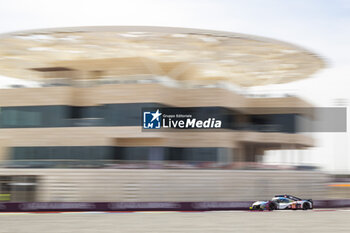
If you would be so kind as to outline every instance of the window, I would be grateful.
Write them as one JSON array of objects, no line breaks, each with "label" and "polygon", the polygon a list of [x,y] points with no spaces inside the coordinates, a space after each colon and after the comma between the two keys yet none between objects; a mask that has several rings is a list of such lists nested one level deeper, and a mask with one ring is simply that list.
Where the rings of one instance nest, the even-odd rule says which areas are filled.
[{"label": "window", "polygon": [[289,199],[285,198],[280,198],[279,201],[280,199],[280,203],[288,203],[291,201]]},{"label": "window", "polygon": [[129,104],[109,104],[105,105],[102,109],[102,113],[105,119],[105,125],[122,126],[141,126],[142,124],[142,109],[145,108],[159,108],[163,106],[161,104],[153,103],[131,103]]},{"label": "window", "polygon": [[16,147],[12,148],[12,159],[15,160],[51,160],[49,159],[56,160],[106,160],[111,159],[112,151],[110,147],[106,146],[67,146],[69,147],[62,146],[57,147]]},{"label": "window", "polygon": [[[126,103],[124,104],[108,104],[97,106],[67,106],[63,105],[49,106],[28,106],[6,107],[1,108],[0,123],[0,127],[5,128],[17,128],[40,127],[76,127],[99,126],[142,126],[142,110],[149,108],[162,108],[165,113],[175,114],[184,108],[164,108],[167,106],[157,103]],[[199,120],[206,120],[210,117],[222,121],[222,128],[232,128],[235,117],[232,110],[221,107],[194,107],[192,108],[186,108],[184,112],[191,114]]]},{"label": "window", "polygon": [[160,147],[118,147],[114,150],[115,154],[114,158],[118,160],[138,160],[142,161],[153,160],[166,160],[166,156],[167,152],[166,148]]},{"label": "window", "polygon": [[218,152],[218,148],[169,148],[170,152],[169,153],[169,160],[185,161],[202,162],[217,161]]},{"label": "window", "polygon": [[54,127],[67,126],[65,121],[67,114],[67,106],[19,106],[17,107],[3,107],[1,111],[0,122],[0,127],[5,128],[16,128],[39,127]]}]

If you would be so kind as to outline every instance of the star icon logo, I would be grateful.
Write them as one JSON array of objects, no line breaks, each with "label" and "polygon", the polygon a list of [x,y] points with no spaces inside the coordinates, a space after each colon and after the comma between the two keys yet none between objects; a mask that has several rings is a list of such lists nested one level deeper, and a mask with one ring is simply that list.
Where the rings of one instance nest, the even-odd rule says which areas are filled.
[{"label": "star icon logo", "polygon": [[159,114],[159,109],[156,109],[158,110],[154,113],[151,113],[151,114],[153,117],[151,121],[152,122],[155,120],[159,121],[159,116],[163,115],[160,113]]}]

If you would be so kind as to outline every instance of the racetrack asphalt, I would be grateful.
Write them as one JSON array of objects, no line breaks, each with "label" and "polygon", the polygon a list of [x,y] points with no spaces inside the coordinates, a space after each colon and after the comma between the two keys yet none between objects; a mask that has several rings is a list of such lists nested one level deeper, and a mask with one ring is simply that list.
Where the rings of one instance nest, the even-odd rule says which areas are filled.
[{"label": "racetrack asphalt", "polygon": [[101,212],[59,213],[0,213],[0,233],[75,233],[79,232],[86,233],[107,233],[111,232],[116,233],[142,233],[147,232],[158,233],[172,233],[181,232],[190,233],[194,232],[203,233],[234,232],[317,232],[350,232],[350,209],[318,209],[305,211],[300,210],[296,211],[288,210],[275,211],[271,212],[265,211],[261,212],[241,211],[221,211],[199,212],[115,212],[111,213]]}]

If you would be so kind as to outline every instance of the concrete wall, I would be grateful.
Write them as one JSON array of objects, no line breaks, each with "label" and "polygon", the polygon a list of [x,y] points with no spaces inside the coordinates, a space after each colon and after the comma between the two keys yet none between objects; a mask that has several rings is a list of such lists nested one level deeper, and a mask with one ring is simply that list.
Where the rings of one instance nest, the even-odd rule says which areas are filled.
[{"label": "concrete wall", "polygon": [[[54,128],[14,128],[0,129],[0,139],[10,147],[19,146],[90,146],[125,145],[126,138],[131,142],[136,143],[143,139],[152,138],[159,138],[164,140],[154,140],[147,145],[152,146],[197,147],[226,147],[235,148],[239,142],[273,143],[278,144],[310,146],[314,146],[314,141],[311,137],[299,134],[273,133],[238,131],[224,131],[220,132],[200,131],[196,130],[183,132],[178,131],[170,132],[151,132],[143,133],[141,127],[58,127]],[[138,140],[132,140],[133,138]]]},{"label": "concrete wall", "polygon": [[140,201],[150,202],[155,201],[236,201],[267,199],[276,194],[291,194],[302,197],[316,199],[326,199],[328,176],[320,172],[297,171],[271,171],[225,170],[166,170],[144,169],[24,169],[0,169],[0,175],[38,175],[37,201],[79,201],[92,202],[107,201],[111,202]]},{"label": "concrete wall", "polygon": [[[139,103],[152,102],[168,104],[168,105],[181,107],[206,106],[219,106],[231,108],[276,108],[270,113],[287,113],[281,108],[312,107],[309,103],[297,97],[277,98],[247,98],[232,91],[219,88],[194,88],[188,89],[168,87],[160,84],[109,84],[107,85],[98,85],[84,88],[72,87],[61,87],[29,88],[3,89],[0,92],[0,106],[19,106],[62,105],[71,105],[84,106],[115,103]],[[293,111],[289,109],[288,113]]]}]

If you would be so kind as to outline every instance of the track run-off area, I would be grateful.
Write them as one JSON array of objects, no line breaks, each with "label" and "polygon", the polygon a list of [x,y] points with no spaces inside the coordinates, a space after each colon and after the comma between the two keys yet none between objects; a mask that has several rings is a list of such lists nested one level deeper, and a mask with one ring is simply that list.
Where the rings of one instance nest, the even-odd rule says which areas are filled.
[{"label": "track run-off area", "polygon": [[304,211],[300,210],[294,211],[290,210],[268,211],[218,211],[196,212],[168,212],[164,211],[154,212],[74,212],[49,213],[45,212],[29,213],[0,213],[0,233],[36,233],[40,232],[59,233],[75,233],[79,232],[86,233],[96,233],[111,232],[116,233],[133,232],[137,233],[150,232],[154,233],[183,232],[213,233],[222,232],[350,232],[350,209],[315,209]]}]

